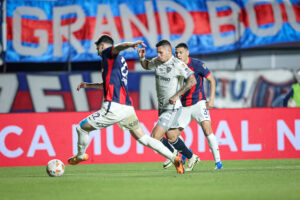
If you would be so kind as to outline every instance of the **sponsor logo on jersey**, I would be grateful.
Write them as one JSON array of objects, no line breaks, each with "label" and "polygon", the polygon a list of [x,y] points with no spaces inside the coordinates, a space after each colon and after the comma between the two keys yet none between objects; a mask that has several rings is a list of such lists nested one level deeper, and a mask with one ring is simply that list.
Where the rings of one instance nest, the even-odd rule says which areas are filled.
[{"label": "sponsor logo on jersey", "polygon": [[168,81],[169,83],[170,79],[171,78],[167,78],[162,76],[156,75],[156,79],[157,78],[160,80],[164,81]]}]

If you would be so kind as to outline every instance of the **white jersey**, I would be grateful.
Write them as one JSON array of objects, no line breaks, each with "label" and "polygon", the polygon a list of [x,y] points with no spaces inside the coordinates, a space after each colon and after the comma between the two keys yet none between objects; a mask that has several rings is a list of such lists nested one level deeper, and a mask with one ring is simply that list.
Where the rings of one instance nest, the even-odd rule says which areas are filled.
[{"label": "white jersey", "polygon": [[159,109],[176,109],[182,106],[180,99],[177,100],[175,105],[169,104],[169,99],[183,86],[184,80],[194,73],[192,70],[190,70],[186,64],[173,56],[169,60],[163,63],[157,59],[157,57],[153,58],[152,60],[148,62],[148,69],[155,69],[156,85],[157,96],[159,105]]}]

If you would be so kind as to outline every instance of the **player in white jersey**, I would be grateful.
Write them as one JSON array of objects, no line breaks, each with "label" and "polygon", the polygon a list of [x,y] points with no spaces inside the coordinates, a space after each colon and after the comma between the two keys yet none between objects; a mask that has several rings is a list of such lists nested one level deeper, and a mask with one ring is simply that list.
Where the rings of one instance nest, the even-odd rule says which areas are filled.
[{"label": "player in white jersey", "polygon": [[[185,63],[176,58],[172,54],[172,48],[170,43],[166,40],[161,40],[156,44],[158,56],[149,61],[150,60],[145,59],[145,48],[139,49],[140,60],[143,68],[147,70],[155,70],[156,83],[157,99],[158,97],[159,117],[158,122],[152,130],[151,136],[159,140],[161,140],[165,134],[174,147],[185,156],[189,159],[187,171],[190,171],[199,161],[199,157],[196,155],[191,153],[182,140],[178,136],[180,133],[178,121],[181,111],[182,105],[179,97],[182,95],[197,83],[196,82],[193,71],[190,70]],[[184,79],[188,80],[184,83]]]},{"label": "player in white jersey", "polygon": [[[182,129],[186,127],[191,121],[195,119],[197,123],[201,126],[206,137],[211,151],[215,160],[216,169],[222,169],[223,167],[221,162],[219,148],[217,140],[212,130],[211,124],[211,120],[209,112],[209,109],[213,108],[214,104],[215,90],[215,80],[211,73],[204,63],[197,59],[191,58],[189,56],[189,52],[188,47],[185,43],[181,43],[175,46],[175,56],[187,64],[190,69],[194,71],[197,82],[198,83],[194,86],[181,97],[182,104],[183,106],[181,115],[179,119],[179,125]],[[203,82],[205,77],[210,83],[210,91],[211,93],[210,98],[207,102],[204,91]],[[162,142],[173,152],[171,147],[165,144],[166,140]],[[172,162],[169,162],[169,163],[171,167]]]}]

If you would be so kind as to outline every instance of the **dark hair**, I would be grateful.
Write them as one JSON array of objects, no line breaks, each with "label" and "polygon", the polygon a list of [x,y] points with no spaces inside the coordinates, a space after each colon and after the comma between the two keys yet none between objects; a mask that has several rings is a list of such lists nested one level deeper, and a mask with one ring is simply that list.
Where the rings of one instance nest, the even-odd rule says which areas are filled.
[{"label": "dark hair", "polygon": [[169,41],[167,40],[160,40],[156,45],[156,47],[165,46],[169,46],[171,49],[172,47]]},{"label": "dark hair", "polygon": [[188,45],[185,43],[181,43],[177,44],[175,48],[186,48],[184,49],[188,50]]},{"label": "dark hair", "polygon": [[113,45],[114,43],[114,41],[111,36],[110,36],[106,34],[102,34],[99,38],[95,43],[97,45],[99,45],[101,43],[107,43]]}]

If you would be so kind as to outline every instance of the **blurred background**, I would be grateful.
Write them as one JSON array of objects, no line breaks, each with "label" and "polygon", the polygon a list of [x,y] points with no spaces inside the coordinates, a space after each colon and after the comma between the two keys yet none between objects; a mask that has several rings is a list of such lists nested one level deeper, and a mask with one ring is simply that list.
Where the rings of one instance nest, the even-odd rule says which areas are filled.
[{"label": "blurred background", "polygon": [[[101,1],[87,0],[69,0],[61,1],[50,0],[40,1],[18,0],[1,0],[0,87],[0,113],[82,111],[92,111],[100,109],[103,93],[93,89],[77,92],[76,87],[81,81],[94,82],[102,82],[100,67],[101,58],[97,56],[94,43],[100,34],[105,33],[112,35],[116,42],[144,40],[147,45],[146,54],[149,59],[156,56],[155,44],[161,39],[169,39],[173,46],[181,42],[186,42],[190,49],[190,55],[203,61],[212,72],[217,82],[215,108],[240,108],[297,106],[297,99],[287,95],[297,83],[297,74],[300,69],[300,0],[189,0],[169,0],[165,1],[155,0],[136,1],[126,0],[105,0]],[[146,72],[141,68],[136,51],[129,50],[121,53],[127,59],[128,69],[128,87],[136,109],[141,110],[157,109],[155,86],[155,78],[153,72]],[[206,93],[209,99],[209,85],[205,84]]]}]

